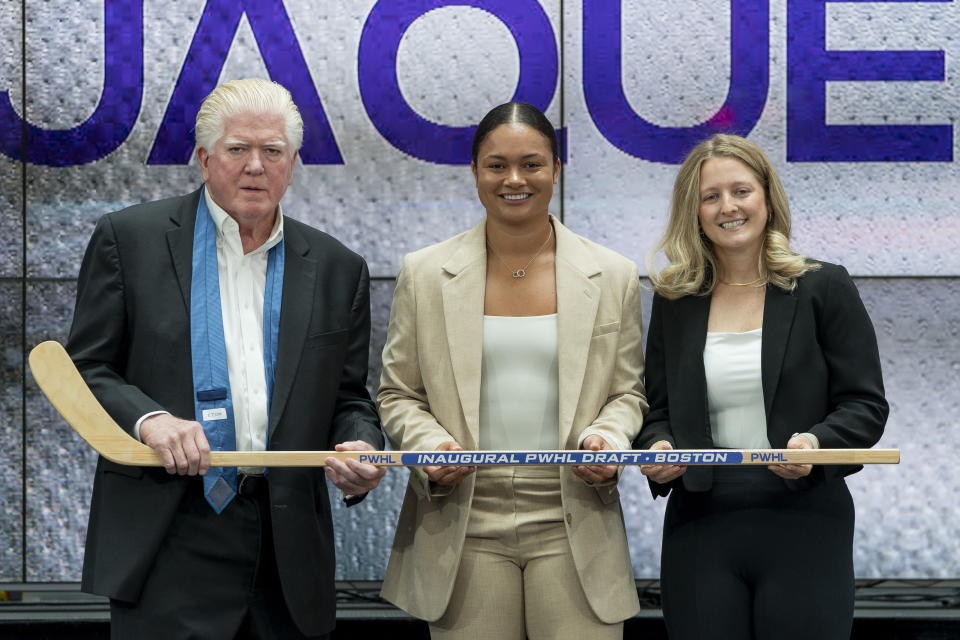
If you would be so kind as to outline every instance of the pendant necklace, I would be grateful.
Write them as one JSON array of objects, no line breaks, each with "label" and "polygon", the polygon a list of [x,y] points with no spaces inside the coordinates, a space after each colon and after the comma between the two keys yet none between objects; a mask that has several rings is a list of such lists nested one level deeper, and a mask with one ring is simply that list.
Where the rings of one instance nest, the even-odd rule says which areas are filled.
[{"label": "pendant necklace", "polygon": [[552,225],[549,225],[548,237],[526,264],[516,270],[510,269],[488,241],[487,246],[496,259],[511,272],[512,277],[516,279],[523,279],[526,275],[526,270],[545,248],[549,242],[553,235],[553,229]]}]

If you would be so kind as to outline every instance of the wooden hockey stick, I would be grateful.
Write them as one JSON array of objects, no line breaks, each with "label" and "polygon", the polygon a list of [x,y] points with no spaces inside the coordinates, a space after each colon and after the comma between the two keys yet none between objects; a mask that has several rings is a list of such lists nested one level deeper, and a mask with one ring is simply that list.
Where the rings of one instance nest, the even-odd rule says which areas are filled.
[{"label": "wooden hockey stick", "polygon": [[[352,459],[379,466],[426,466],[628,464],[758,465],[781,464],[842,464],[899,463],[899,449],[842,449],[788,450],[765,450],[581,451],[571,450],[533,451],[457,451],[453,452],[347,451],[237,451],[211,452],[211,466],[290,467],[324,466],[327,459]],[[47,341],[36,346],[29,355],[30,368],[37,383],[50,402],[73,429],[102,456],[118,464],[138,466],[163,466],[159,455],[124,431],[109,415],[96,399],[63,347],[55,341]]]}]

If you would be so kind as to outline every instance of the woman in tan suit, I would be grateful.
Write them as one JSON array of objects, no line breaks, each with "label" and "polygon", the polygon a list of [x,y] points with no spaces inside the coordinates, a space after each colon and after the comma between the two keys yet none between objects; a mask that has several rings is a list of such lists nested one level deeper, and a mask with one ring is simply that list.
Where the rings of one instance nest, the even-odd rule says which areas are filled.
[{"label": "woman in tan suit", "polygon": [[[398,278],[384,354],[379,404],[386,432],[394,447],[401,450],[628,449],[645,412],[638,275],[634,263],[567,230],[547,209],[561,168],[554,128],[539,110],[522,102],[497,106],[480,122],[473,144],[471,166],[486,217],[476,228],[406,256]],[[622,622],[639,609],[617,490],[618,470],[616,466],[545,467],[430,467],[412,469],[383,588],[383,596],[413,615],[429,621],[432,638],[595,638],[622,638]]]}]

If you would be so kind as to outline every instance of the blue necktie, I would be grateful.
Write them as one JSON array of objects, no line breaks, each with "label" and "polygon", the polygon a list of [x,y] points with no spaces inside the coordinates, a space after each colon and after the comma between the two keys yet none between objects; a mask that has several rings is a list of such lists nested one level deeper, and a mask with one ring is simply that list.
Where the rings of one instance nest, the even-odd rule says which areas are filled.
[{"label": "blue necktie", "polygon": [[[191,293],[191,340],[193,379],[195,396],[195,418],[202,426],[212,451],[236,451],[236,438],[221,307],[215,225],[207,207],[205,194],[200,195],[194,232]],[[264,363],[268,402],[272,395],[278,338],[284,264],[283,241],[270,249],[264,299]],[[233,467],[211,467],[203,478],[205,498],[218,514],[232,501],[237,491],[237,469]]]}]

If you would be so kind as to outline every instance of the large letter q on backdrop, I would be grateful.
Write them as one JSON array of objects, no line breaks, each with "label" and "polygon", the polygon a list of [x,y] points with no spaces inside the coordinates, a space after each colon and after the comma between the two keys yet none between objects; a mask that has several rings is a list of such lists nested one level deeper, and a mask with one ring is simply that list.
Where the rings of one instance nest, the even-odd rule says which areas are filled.
[{"label": "large letter q on backdrop", "polygon": [[398,149],[417,158],[440,164],[469,164],[471,159],[471,144],[476,126],[458,127],[442,125],[428,121],[413,110],[403,97],[397,77],[397,55],[402,36],[414,21],[430,11],[447,6],[469,6],[489,12],[504,23],[516,41],[519,53],[519,80],[512,100],[527,102],[545,111],[551,101],[557,85],[558,60],[555,36],[551,23],[539,3],[534,0],[379,0],[367,17],[361,36],[358,57],[359,86],[364,105],[371,120],[382,136]]},{"label": "large letter q on backdrop", "polygon": [[715,133],[732,133],[746,137],[756,124],[766,103],[769,78],[769,0],[731,0],[730,69],[729,91],[725,103],[715,115],[705,122],[692,127],[661,127],[646,120],[634,112],[623,91],[621,67],[621,0],[583,0],[583,80],[585,100],[592,119],[603,136],[619,149],[635,157],[660,163],[680,163],[696,144]]}]

